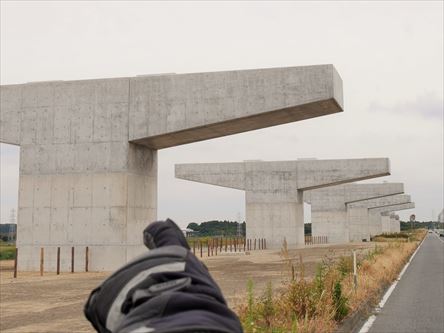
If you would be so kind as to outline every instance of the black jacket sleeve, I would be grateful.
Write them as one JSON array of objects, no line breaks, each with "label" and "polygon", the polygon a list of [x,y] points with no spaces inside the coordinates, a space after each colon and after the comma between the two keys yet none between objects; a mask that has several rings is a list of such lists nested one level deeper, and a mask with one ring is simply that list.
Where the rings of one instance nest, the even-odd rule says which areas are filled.
[{"label": "black jacket sleeve", "polygon": [[151,223],[144,231],[144,243],[150,250],[145,254],[135,259],[115,272],[91,293],[84,310],[87,319],[91,322],[98,332],[140,333],[207,332],[243,332],[238,318],[228,307],[220,289],[212,278],[207,269],[191,252],[186,240],[181,231],[172,220]]}]

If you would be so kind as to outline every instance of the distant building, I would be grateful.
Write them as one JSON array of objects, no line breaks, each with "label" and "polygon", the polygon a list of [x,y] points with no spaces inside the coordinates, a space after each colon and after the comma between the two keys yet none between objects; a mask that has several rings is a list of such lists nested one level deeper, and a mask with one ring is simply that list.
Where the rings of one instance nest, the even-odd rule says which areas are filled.
[{"label": "distant building", "polygon": [[438,222],[443,223],[444,223],[444,208],[438,216]]},{"label": "distant building", "polygon": [[197,233],[197,232],[191,229],[184,228],[186,229],[181,229],[181,230],[183,233],[185,237],[191,237],[196,235]]}]

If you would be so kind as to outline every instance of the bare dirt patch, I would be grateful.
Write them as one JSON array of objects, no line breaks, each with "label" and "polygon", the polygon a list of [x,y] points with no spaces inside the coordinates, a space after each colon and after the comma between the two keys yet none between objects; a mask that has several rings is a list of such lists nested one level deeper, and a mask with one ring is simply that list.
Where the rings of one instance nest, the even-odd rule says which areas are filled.
[{"label": "bare dirt patch", "polygon": [[[0,266],[0,331],[5,333],[20,332],[30,333],[35,332],[95,332],[83,316],[83,306],[91,290],[107,277],[110,273],[63,273],[58,276],[54,273],[46,273],[42,278],[39,273],[19,272],[18,279],[13,279],[12,274],[13,261],[1,261]],[[256,294],[260,294],[268,282],[272,280],[273,286],[279,286],[281,281],[289,276],[285,264],[278,251],[268,250],[252,251],[249,256],[242,253],[225,254],[203,259],[215,279],[221,288],[230,306],[234,308],[245,297],[247,280],[251,278],[254,282]],[[316,264],[322,260],[333,260],[343,255],[349,255],[352,248],[365,250],[375,245],[370,243],[359,243],[343,245],[307,247],[303,249],[289,250],[289,256],[295,263],[299,263],[299,257],[302,256],[307,278],[314,275]]]}]

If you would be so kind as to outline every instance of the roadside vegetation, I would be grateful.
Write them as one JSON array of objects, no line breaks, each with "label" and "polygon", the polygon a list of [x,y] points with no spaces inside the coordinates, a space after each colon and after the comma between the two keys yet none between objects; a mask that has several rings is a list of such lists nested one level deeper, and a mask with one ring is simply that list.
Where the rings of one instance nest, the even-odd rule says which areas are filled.
[{"label": "roadside vegetation", "polygon": [[2,241],[0,241],[0,260],[11,260],[15,259],[15,245],[11,244],[8,244]]},{"label": "roadside vegetation", "polygon": [[405,230],[407,231],[402,231],[398,233],[384,233],[380,235],[378,235],[372,238],[372,241],[377,242],[386,242],[397,241],[401,242],[418,241],[423,233],[416,230]]},{"label": "roadside vegetation", "polygon": [[245,332],[268,332],[278,333],[282,332],[303,333],[333,332],[343,320],[352,314],[368,301],[376,304],[382,290],[395,280],[403,267],[419,244],[426,232],[425,230],[415,230],[412,235],[405,236],[380,235],[381,243],[375,243],[375,247],[370,250],[360,252],[357,257],[357,283],[355,288],[353,272],[353,255],[341,257],[337,261],[326,257],[322,262],[318,264],[314,278],[309,279],[304,276],[304,265],[302,256],[295,260],[289,256],[285,241],[281,251],[281,256],[284,262],[284,269],[288,276],[288,280],[276,288],[269,284],[262,295],[255,295],[253,282],[249,281],[247,287],[247,301],[238,307],[238,314],[241,319]]}]

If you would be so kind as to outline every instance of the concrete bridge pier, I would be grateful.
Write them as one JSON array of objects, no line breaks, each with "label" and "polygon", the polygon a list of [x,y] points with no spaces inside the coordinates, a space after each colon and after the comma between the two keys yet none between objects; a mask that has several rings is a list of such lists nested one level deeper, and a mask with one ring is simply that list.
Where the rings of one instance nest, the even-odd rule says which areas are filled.
[{"label": "concrete bridge pier", "polygon": [[347,184],[308,191],[304,195],[304,200],[311,204],[312,236],[327,236],[329,243],[347,243],[351,241],[360,241],[367,238],[368,221],[367,214],[367,208],[356,208],[352,210],[348,209],[349,205],[365,200],[379,198],[399,194],[404,192],[403,183],[377,183],[375,184]]},{"label": "concrete bridge pier", "polygon": [[[392,228],[391,225],[390,216],[388,213],[397,211],[411,209],[415,208],[415,204],[413,202],[398,204],[380,207],[368,208],[369,214],[369,223],[370,235],[373,236],[386,232],[391,232]],[[396,225],[394,228],[397,229]],[[383,215],[381,214],[386,213]]]},{"label": "concrete bridge pier", "polygon": [[174,74],[77,81],[59,81],[0,86],[0,142],[20,145],[20,178],[17,245],[19,250],[18,270],[38,270],[40,249],[45,248],[45,270],[54,270],[57,247],[61,248],[62,270],[69,270],[71,250],[74,246],[76,270],[84,269],[85,247],[89,247],[91,271],[112,271],[143,251],[142,232],[145,226],[157,218],[157,150],[184,144],[326,115],[342,111],[342,80],[332,65],[309,66],[191,74]]},{"label": "concrete bridge pier", "polygon": [[[247,238],[266,238],[270,247],[280,248],[285,240],[290,247],[300,247],[305,245],[304,238],[304,222],[303,203],[305,199],[304,192],[316,192],[315,189],[382,176],[390,174],[388,158],[374,158],[372,159],[317,160],[275,161],[248,161],[236,163],[218,163],[180,164],[176,165],[176,177],[181,179],[243,190],[246,192],[246,210]],[[334,227],[329,225],[329,229],[324,231],[328,234]]]},{"label": "concrete bridge pier", "polygon": [[[374,208],[407,203],[411,202],[411,199],[409,195],[391,195],[378,198],[348,203],[347,206],[348,221],[350,229],[350,241],[360,241],[365,240],[369,241],[371,233],[369,228],[376,228],[375,224],[370,224],[369,219],[369,209]],[[387,221],[383,215],[382,220],[382,232],[390,232],[390,221]],[[372,223],[376,223],[377,217],[372,217]]]}]

